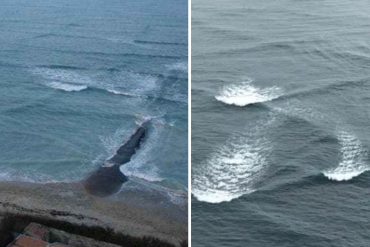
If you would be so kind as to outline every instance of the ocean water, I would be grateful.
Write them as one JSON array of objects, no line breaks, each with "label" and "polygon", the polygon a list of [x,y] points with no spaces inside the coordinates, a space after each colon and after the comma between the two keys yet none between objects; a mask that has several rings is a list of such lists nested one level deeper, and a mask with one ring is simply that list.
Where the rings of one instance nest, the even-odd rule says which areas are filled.
[{"label": "ocean water", "polygon": [[244,246],[257,247],[276,246],[283,247],[310,246],[314,247],[341,246],[370,246],[370,171],[370,11],[370,3],[366,1],[331,1],[292,1],[193,0],[192,41],[192,237],[193,246]]},{"label": "ocean water", "polygon": [[106,1],[90,0],[75,1],[59,0],[23,0],[17,1],[3,0],[0,4],[0,181],[24,181],[41,183],[56,182],[71,182],[83,179],[116,151],[130,136],[142,121],[151,119],[150,129],[146,139],[131,162],[120,168],[129,177],[174,190],[186,191],[187,183],[187,1],[181,0]]}]

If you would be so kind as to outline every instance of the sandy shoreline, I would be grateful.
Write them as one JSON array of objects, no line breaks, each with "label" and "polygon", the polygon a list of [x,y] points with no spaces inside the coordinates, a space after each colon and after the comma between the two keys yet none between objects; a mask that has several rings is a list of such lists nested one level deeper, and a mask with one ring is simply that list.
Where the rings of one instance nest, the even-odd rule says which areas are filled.
[{"label": "sandy shoreline", "polygon": [[134,181],[129,181],[123,185],[123,189],[118,193],[112,196],[105,198],[100,198],[88,194],[81,183],[61,183],[39,184],[19,182],[0,182],[0,215],[11,214],[19,214],[40,217],[47,219],[59,220],[79,225],[96,226],[111,228],[116,232],[136,237],[150,236],[178,245],[180,241],[187,240],[187,199],[186,195],[172,195],[156,189],[148,187]]}]

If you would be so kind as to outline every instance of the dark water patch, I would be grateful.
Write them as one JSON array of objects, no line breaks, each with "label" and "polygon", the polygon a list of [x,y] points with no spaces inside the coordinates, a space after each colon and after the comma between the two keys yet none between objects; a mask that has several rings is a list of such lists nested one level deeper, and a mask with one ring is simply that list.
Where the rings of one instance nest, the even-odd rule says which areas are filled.
[{"label": "dark water patch", "polygon": [[187,56],[166,55],[156,54],[151,54],[141,53],[143,54],[137,53],[122,53],[118,52],[114,53],[106,52],[86,51],[74,50],[69,50],[51,49],[43,47],[33,46],[28,46],[31,48],[40,49],[38,50],[55,52],[65,54],[83,55],[87,56],[108,57],[129,57],[148,58],[152,58],[173,59],[180,60],[182,59],[186,59]]},{"label": "dark water patch", "polygon": [[[328,179],[322,172],[314,174],[308,176],[297,179],[291,177],[291,179],[283,181],[282,183],[264,187],[260,190],[257,191],[253,194],[258,194],[258,196],[265,195],[272,195],[278,193],[283,193],[289,191],[312,189],[312,191],[319,190],[323,187],[331,188],[335,189],[338,185],[345,186],[349,187],[354,186],[361,188],[367,188],[369,185],[369,180],[370,172],[365,172],[356,177],[349,180],[343,181],[336,181]],[[278,177],[287,174],[291,174],[295,172],[289,168],[286,168],[273,175]]]},{"label": "dark water patch", "polygon": [[12,63],[4,62],[0,61],[0,68],[4,68],[17,69],[25,69],[29,67],[18,63]]},{"label": "dark water patch", "polygon": [[[303,177],[297,180],[291,179],[294,181],[286,181],[285,183],[281,184],[269,189],[265,190],[261,190],[261,193],[268,193],[269,190],[271,193],[287,191],[288,190],[302,189],[311,187],[332,186],[336,186],[336,185],[322,174],[321,173],[317,173],[309,176]],[[282,170],[278,173],[275,175],[282,175],[287,173],[291,173],[288,168],[283,170]]]},{"label": "dark water patch", "polygon": [[232,48],[222,49],[215,51],[203,52],[205,53],[199,54],[195,54],[194,56],[200,59],[200,58],[207,59],[213,59],[218,58],[224,56],[241,56],[241,54],[250,53],[261,53],[259,52],[270,53],[270,55],[272,55],[271,53],[277,54],[286,53],[293,53],[297,52],[297,48],[293,45],[288,43],[282,42],[270,42],[272,43],[268,43],[258,44],[251,47],[245,48]]},{"label": "dark water patch", "polygon": [[66,26],[71,27],[81,27],[82,25],[78,23],[68,23],[70,24],[66,24]]},{"label": "dark water patch", "polygon": [[134,40],[135,43],[140,44],[146,44],[163,45],[168,45],[183,46],[187,46],[187,43],[171,42],[157,41],[141,40]]},{"label": "dark water patch", "polygon": [[[315,56],[323,58],[326,61],[330,61],[330,65],[334,67],[334,63],[348,70],[350,67],[357,68],[368,68],[370,65],[370,58],[367,53],[361,54],[356,52],[350,51],[341,51],[341,47],[334,48],[327,45],[327,47],[319,47],[315,49],[303,52],[310,56]],[[311,58],[314,60],[316,58]]]},{"label": "dark water patch", "polygon": [[[73,40],[79,39],[95,41],[110,41],[113,39],[96,36],[87,36],[76,34],[73,35],[69,34],[51,33],[47,33],[49,34],[44,34],[36,35],[32,38],[35,39],[40,39],[53,38],[68,39],[66,38]],[[120,41],[120,43],[130,44],[130,42],[129,41],[125,42],[126,41]]]},{"label": "dark water patch", "polygon": [[69,65],[37,65],[36,67],[40,68],[53,69],[70,70],[86,70],[89,68],[83,67],[81,67]]},{"label": "dark water patch", "polygon": [[35,102],[31,104],[26,104],[13,107],[9,107],[9,108],[2,111],[4,115],[10,116],[10,117],[14,116],[15,117],[23,114],[26,112],[32,112],[42,114],[45,116],[57,116],[62,113],[66,117],[86,117],[93,116],[101,118],[122,117],[132,117],[133,115],[123,112],[113,112],[115,111],[107,112],[100,112],[95,109],[89,108],[86,107],[84,112],[81,112],[80,110],[73,107],[66,107],[62,108],[54,106],[49,103],[50,101],[47,100],[42,102]]},{"label": "dark water patch", "polygon": [[225,55],[240,54],[254,52],[266,52],[270,50],[275,52],[279,51],[293,53],[297,50],[296,46],[294,46],[294,42],[269,42],[271,43],[266,43],[258,44],[254,46],[249,48],[229,49],[227,51],[219,52],[214,53],[213,55]]},{"label": "dark water patch", "polygon": [[52,37],[58,36],[57,35],[50,33],[46,34],[41,34],[33,37],[34,39],[38,39]]}]

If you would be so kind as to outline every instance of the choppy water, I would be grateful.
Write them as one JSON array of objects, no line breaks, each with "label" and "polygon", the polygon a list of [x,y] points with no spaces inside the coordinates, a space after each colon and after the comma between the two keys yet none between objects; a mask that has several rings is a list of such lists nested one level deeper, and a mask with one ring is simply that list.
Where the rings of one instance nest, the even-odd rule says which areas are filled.
[{"label": "choppy water", "polygon": [[3,0],[0,4],[0,180],[8,180],[42,182],[75,181],[82,179],[116,151],[119,146],[135,131],[138,122],[151,118],[152,122],[147,139],[132,161],[121,170],[127,175],[178,190],[186,190],[187,184],[187,1],[180,0],[108,1],[87,0],[77,1],[58,0],[54,1],[30,0],[13,1]]},{"label": "choppy water", "polygon": [[192,170],[193,203],[192,208],[192,236],[193,246],[311,246],[370,246],[370,202],[369,198],[370,176],[370,133],[370,3],[366,1],[291,1],[198,0],[193,2],[192,81]]}]

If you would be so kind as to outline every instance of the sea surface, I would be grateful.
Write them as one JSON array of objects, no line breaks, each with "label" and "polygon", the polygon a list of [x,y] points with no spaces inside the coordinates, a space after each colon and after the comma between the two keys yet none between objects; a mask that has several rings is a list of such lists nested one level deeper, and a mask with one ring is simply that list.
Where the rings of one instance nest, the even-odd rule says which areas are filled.
[{"label": "sea surface", "polygon": [[268,246],[289,247],[305,246],[320,247],[361,247],[370,246],[370,28],[370,1],[298,0],[266,1],[248,0],[193,0],[192,38],[192,242],[195,247],[214,246],[229,247],[233,246],[264,247]]},{"label": "sea surface", "polygon": [[131,179],[139,179],[148,184],[183,192],[187,191],[187,90],[187,0],[126,0],[81,0],[77,1],[61,0],[1,0],[0,5],[0,181],[23,181],[40,183],[80,181],[115,153],[118,148],[134,133],[139,124],[146,120],[151,120],[149,132],[143,144],[131,162],[120,168]]}]

